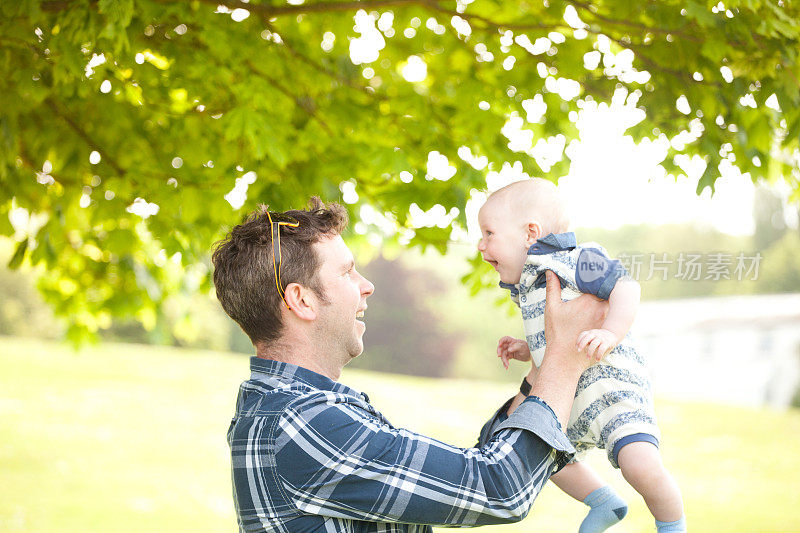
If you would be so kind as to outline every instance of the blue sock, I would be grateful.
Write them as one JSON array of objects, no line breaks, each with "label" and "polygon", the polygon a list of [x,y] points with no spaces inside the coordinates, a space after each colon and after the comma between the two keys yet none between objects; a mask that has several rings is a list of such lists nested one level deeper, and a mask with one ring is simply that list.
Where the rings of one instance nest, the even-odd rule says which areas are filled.
[{"label": "blue sock", "polygon": [[685,516],[682,516],[681,518],[675,521],[669,522],[662,522],[658,520],[655,520],[656,525],[657,529],[657,533],[685,533],[687,530]]},{"label": "blue sock", "polygon": [[579,529],[579,533],[600,533],[622,520],[626,515],[628,510],[627,505],[613,489],[608,485],[595,490],[586,497],[583,501],[586,505],[590,506],[591,510],[581,524]]}]

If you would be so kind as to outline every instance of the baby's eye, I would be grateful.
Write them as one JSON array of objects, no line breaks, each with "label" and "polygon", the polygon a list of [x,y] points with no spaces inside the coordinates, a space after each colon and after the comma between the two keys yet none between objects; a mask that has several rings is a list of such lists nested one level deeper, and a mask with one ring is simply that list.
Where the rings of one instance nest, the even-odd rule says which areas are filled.
[{"label": "baby's eye", "polygon": [[493,234],[493,232],[491,231],[487,231],[486,233],[487,237],[490,236],[494,235]]}]

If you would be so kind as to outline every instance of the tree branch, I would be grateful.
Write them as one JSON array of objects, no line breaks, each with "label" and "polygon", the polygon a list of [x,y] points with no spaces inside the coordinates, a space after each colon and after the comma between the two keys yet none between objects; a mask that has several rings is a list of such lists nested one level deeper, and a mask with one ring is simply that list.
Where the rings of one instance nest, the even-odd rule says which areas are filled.
[{"label": "tree branch", "polygon": [[[32,160],[32,158],[26,149],[24,144],[20,141],[19,150],[17,155],[25,167],[26,167],[36,174],[38,174],[42,172]],[[52,177],[55,181],[63,186],[75,186],[82,187],[88,184],[87,183],[83,183],[77,180],[69,180],[60,175],[55,174],[52,171],[47,174]]]},{"label": "tree branch", "polygon": [[[310,13],[345,11],[352,11],[360,9],[368,10],[381,7],[404,6],[418,4],[420,0],[371,0],[340,2],[319,2],[296,5],[286,5],[278,6],[246,3],[240,0],[199,0],[204,3],[214,5],[222,5],[231,9],[242,9],[270,17],[286,16]],[[167,0],[165,3],[174,3],[173,1]],[[165,0],[154,0],[161,2]]]},{"label": "tree branch", "polygon": [[[539,24],[522,24],[511,22],[497,22],[478,15],[463,13],[442,6],[435,0],[360,0],[341,2],[318,2],[295,5],[283,5],[279,6],[248,3],[241,0],[198,0],[202,3],[215,6],[224,6],[230,9],[243,9],[268,18],[316,13],[352,11],[362,9],[367,11],[372,9],[390,7],[416,6],[445,13],[449,15],[482,22],[485,26],[501,29],[534,30],[532,29],[547,30],[570,28],[562,24],[551,25]],[[64,10],[70,7],[73,2],[69,0],[51,0],[42,4],[42,10],[52,12]],[[178,0],[151,0],[156,3],[173,4]]]},{"label": "tree branch", "polygon": [[488,19],[482,16],[466,13],[461,13],[455,10],[444,7],[434,0],[418,0],[417,3],[421,6],[453,16],[457,16],[468,21],[478,21],[483,23],[484,27],[490,27],[498,30],[502,29],[517,30],[557,30],[566,28],[573,29],[563,24],[547,25],[549,24],[527,24],[499,22]]},{"label": "tree branch", "polygon": [[614,19],[600,14],[593,10],[593,6],[577,0],[565,0],[578,9],[584,12],[588,12],[593,18],[607,23],[613,25],[630,27],[644,31],[662,34],[670,34],[679,36],[684,39],[699,43],[704,41],[702,39],[689,35],[679,29],[666,29],[648,26],[638,23],[626,20]]},{"label": "tree branch", "polygon": [[295,103],[297,107],[301,109],[318,122],[328,134],[332,136],[333,133],[329,126],[320,118],[314,110],[305,105],[290,91],[281,85],[280,82],[257,68],[255,66],[250,60],[246,60],[246,65],[254,74],[267,80],[281,92]]},{"label": "tree branch", "polygon": [[62,112],[50,98],[45,100],[46,105],[51,109],[54,114],[66,122],[87,144],[91,148],[101,154],[102,159],[108,163],[120,177],[124,176],[127,172],[96,142],[92,139],[84,129],[73,119],[67,114]]},{"label": "tree branch", "polygon": [[45,1],[40,4],[40,9],[45,12],[56,12],[68,9],[73,2],[70,0],[54,0],[52,1]]},{"label": "tree branch", "polygon": [[268,18],[264,17],[263,22],[271,32],[276,33],[281,36],[281,40],[285,49],[294,57],[321,73],[339,82],[346,86],[368,95],[372,98],[381,99],[374,93],[369,91],[366,86],[353,83],[350,79],[344,77],[316,62],[311,59],[297,50],[295,46],[285,39],[285,36],[275,29],[273,25],[270,23]]}]

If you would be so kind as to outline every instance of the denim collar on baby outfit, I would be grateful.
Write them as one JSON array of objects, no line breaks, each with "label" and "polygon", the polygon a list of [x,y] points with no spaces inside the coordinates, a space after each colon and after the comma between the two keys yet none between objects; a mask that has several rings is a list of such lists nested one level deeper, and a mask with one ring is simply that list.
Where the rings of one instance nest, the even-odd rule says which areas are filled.
[{"label": "denim collar on baby outfit", "polygon": [[528,250],[528,255],[543,255],[559,251],[566,251],[574,249],[577,245],[575,234],[571,232],[555,234],[551,233],[537,240]]},{"label": "denim collar on baby outfit", "polygon": [[[544,255],[560,251],[568,251],[574,249],[577,245],[575,234],[571,232],[555,234],[551,233],[537,240],[528,250],[528,255]],[[511,284],[500,282],[499,287],[510,291],[512,297],[516,297],[520,291],[518,284]],[[544,286],[545,280],[542,272],[541,280],[537,278],[538,283],[534,283],[534,286],[539,287]],[[562,287],[564,287],[564,283],[562,279]]]}]

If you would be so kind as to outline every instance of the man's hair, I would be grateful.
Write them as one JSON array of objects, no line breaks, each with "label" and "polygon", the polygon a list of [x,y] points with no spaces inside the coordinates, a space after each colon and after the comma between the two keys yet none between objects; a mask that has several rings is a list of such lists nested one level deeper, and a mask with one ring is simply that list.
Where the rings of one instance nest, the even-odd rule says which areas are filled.
[{"label": "man's hair", "polygon": [[[246,216],[242,223],[233,227],[227,236],[215,245],[212,260],[214,268],[213,279],[217,296],[225,312],[238,323],[254,345],[261,343],[268,344],[279,338],[283,325],[281,318],[281,308],[284,304],[276,286],[273,268],[272,230],[267,214],[267,206],[263,206]],[[318,273],[321,264],[313,245],[325,238],[341,234],[348,224],[347,211],[339,204],[331,203],[326,206],[317,196],[310,198],[310,204],[307,210],[291,210],[281,213],[297,220],[300,224],[295,228],[285,225],[279,225],[281,254],[280,269],[284,288],[291,283],[298,283],[312,290],[325,302],[325,292],[319,281]]]}]

